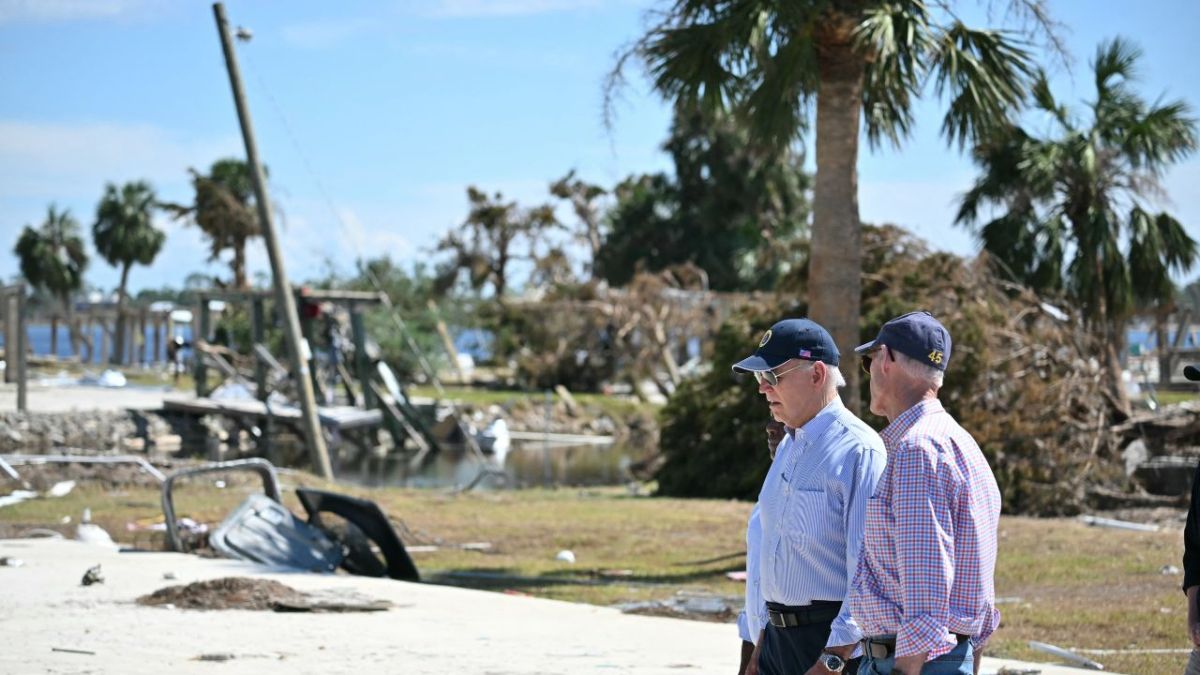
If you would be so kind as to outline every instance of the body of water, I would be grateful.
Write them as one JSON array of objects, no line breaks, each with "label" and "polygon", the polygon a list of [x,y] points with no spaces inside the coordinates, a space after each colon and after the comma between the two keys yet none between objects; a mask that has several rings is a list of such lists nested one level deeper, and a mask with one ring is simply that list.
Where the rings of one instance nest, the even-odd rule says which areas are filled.
[{"label": "body of water", "polygon": [[[506,455],[503,466],[496,465],[491,456],[487,456],[489,468],[503,472],[507,478],[488,477],[480,482],[480,487],[511,488],[549,486],[585,486],[618,485],[630,480],[628,467],[633,459],[630,448],[618,445],[542,446],[535,442],[517,444]],[[412,471],[405,458],[389,457],[381,468],[359,474],[358,478],[367,484],[426,488],[464,486],[472,483],[480,472],[481,462],[461,448],[448,447],[433,455],[420,467]],[[354,480],[352,469],[345,468],[345,478]]]},{"label": "body of water", "polygon": [[[51,346],[51,326],[47,324],[29,324],[27,328],[28,342],[32,356],[50,356]],[[92,341],[93,351],[90,363],[101,364],[108,362],[108,355],[99,353],[103,338],[103,328],[97,325],[93,325],[90,332],[84,327],[84,334]],[[72,357],[70,337],[67,327],[60,322],[58,327],[57,356],[63,358]],[[152,359],[151,351],[154,347],[154,327],[148,326],[144,334],[147,347],[147,359]],[[191,326],[179,323],[175,328],[173,335],[179,335],[188,343],[191,339]],[[166,343],[170,336],[165,325],[158,328],[162,353],[159,359],[165,359]],[[4,344],[4,333],[0,330],[0,347]],[[80,356],[86,353],[86,348],[80,344]],[[184,349],[184,358],[190,357],[190,349]],[[107,343],[109,349],[113,348],[110,338]]]}]

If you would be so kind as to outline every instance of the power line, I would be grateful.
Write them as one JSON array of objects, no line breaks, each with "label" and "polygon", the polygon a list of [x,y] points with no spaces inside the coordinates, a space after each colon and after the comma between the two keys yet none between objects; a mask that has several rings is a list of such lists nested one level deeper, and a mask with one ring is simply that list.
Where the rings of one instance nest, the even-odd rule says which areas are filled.
[{"label": "power line", "polygon": [[[449,403],[457,425],[464,438],[472,457],[481,464],[480,474],[467,485],[466,489],[472,488],[487,474],[503,473],[492,468],[473,434],[468,432],[468,425],[464,422],[465,414],[457,403],[450,399],[435,370],[416,341],[411,331],[374,272],[366,265],[360,265],[361,271],[382,298],[382,303],[401,334],[407,347],[411,350],[424,374],[433,385],[440,399]],[[353,248],[358,259],[365,260],[357,238],[353,236],[320,177],[310,160],[282,107],[274,97],[252,58],[244,57],[258,86],[267,99],[280,124],[329,212]]]}]

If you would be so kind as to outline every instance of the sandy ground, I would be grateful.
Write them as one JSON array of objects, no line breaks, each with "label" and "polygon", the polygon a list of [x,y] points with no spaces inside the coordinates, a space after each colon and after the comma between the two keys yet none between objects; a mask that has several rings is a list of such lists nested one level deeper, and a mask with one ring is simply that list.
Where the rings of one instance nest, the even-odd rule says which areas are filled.
[{"label": "sandy ground", "polygon": [[[360,577],[278,573],[253,564],[168,553],[122,553],[77,541],[0,540],[0,555],[21,559],[21,567],[0,566],[0,673],[372,673],[376,672],[489,674],[610,672],[663,673],[735,673],[738,640],[734,626],[623,614],[614,609],[494,593]],[[133,599],[163,587],[225,576],[247,576],[275,579],[300,591],[327,595],[343,592],[391,601],[395,606],[386,612],[354,614],[295,614],[247,611],[189,611],[135,605]],[[1082,673],[1074,669],[987,659],[983,671],[992,674],[1003,668],[1036,669],[1046,675]],[[79,584],[85,570],[99,563],[106,583],[84,587]]]},{"label": "sandy ground", "polygon": [[[27,391],[27,408],[29,412],[60,412],[101,410],[112,411],[125,409],[154,410],[160,409],[166,390],[146,387],[107,388],[103,387],[74,385],[64,386],[43,386],[30,382]],[[0,389],[0,411],[15,411],[17,399],[16,384],[1,384]]]}]

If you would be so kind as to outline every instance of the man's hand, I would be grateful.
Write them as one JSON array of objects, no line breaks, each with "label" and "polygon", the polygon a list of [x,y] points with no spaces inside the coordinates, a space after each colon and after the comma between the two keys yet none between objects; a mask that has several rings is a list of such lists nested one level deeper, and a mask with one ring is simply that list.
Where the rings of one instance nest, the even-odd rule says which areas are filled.
[{"label": "man's hand", "polygon": [[760,632],[759,640],[755,645],[745,670],[745,675],[758,675],[759,671],[758,664],[765,631]]},{"label": "man's hand", "polygon": [[894,667],[892,672],[898,675],[919,675],[926,661],[927,651],[922,653],[896,658]]},{"label": "man's hand", "polygon": [[741,644],[740,665],[739,663],[738,675],[745,675],[749,663],[755,647],[754,643],[743,640]]},{"label": "man's hand", "polygon": [[[858,643],[848,645],[830,646],[825,648],[823,652],[834,654],[846,661],[850,659]],[[806,675],[828,675],[834,672],[826,668],[819,659],[806,673]]]}]

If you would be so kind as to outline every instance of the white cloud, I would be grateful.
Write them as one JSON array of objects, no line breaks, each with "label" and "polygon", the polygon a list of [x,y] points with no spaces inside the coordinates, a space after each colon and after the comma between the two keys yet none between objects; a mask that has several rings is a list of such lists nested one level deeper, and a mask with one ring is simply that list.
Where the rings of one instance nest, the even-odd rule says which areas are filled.
[{"label": "white cloud", "polygon": [[186,169],[190,166],[203,169],[217,158],[241,153],[241,145],[236,136],[202,139],[183,139],[157,126],[102,123],[63,124],[0,120],[0,198],[67,199],[84,195],[97,196],[105,182],[145,178],[156,184],[185,183],[187,179]]},{"label": "white cloud", "polygon": [[145,9],[162,4],[151,0],[0,0],[0,24],[26,21],[31,22],[52,22],[118,18],[142,13]]},{"label": "white cloud", "polygon": [[[87,231],[90,227],[92,214],[106,182],[146,179],[156,186],[160,198],[169,201],[188,201],[192,194],[186,170],[189,166],[204,169],[217,158],[241,154],[241,144],[235,135],[208,139],[185,138],[156,126],[107,123],[61,124],[0,120],[0,250],[9,248],[24,225],[36,225],[44,220],[47,204],[52,203],[69,210]],[[172,277],[204,267],[208,251],[197,229],[160,217],[157,224],[169,233],[166,246],[152,269],[138,268],[133,277],[134,288],[182,282]],[[107,287],[115,285],[115,273],[97,258],[88,271],[88,282]],[[16,274],[15,258],[0,254],[0,279]]]},{"label": "white cloud", "polygon": [[295,46],[308,49],[321,49],[334,46],[352,38],[358,37],[379,26],[379,21],[361,16],[360,18],[330,19],[292,24],[282,27],[281,33],[284,40]]}]

